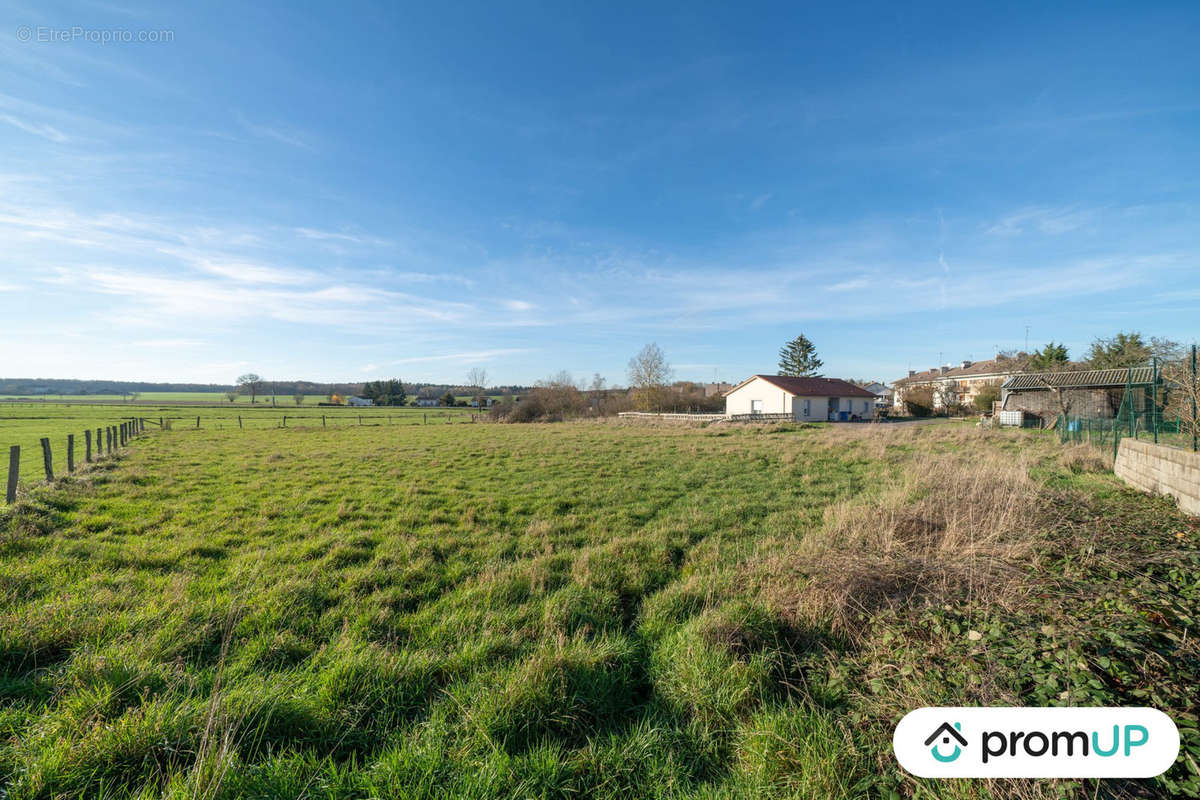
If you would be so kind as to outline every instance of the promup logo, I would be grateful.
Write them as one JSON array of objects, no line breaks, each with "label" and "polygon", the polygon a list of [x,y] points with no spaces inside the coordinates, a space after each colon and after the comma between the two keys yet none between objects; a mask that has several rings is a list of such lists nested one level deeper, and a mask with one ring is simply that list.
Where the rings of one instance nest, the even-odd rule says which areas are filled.
[{"label": "promup logo", "polygon": [[1146,708],[957,708],[921,708],[907,714],[896,727],[892,743],[899,763],[910,773],[923,777],[1048,777],[1071,778],[1100,777],[1153,777],[1168,769],[1179,754],[1179,733],[1173,722],[1163,712]]},{"label": "promup logo", "polygon": [[[932,755],[938,762],[947,763],[955,761],[962,752],[961,748],[967,746],[967,741],[961,734],[961,722],[955,722],[953,726],[944,722],[923,742],[926,747],[932,745],[931,750]],[[941,744],[949,744],[952,737],[957,742],[951,754],[945,755],[939,752],[937,744],[932,744],[941,736]]]}]

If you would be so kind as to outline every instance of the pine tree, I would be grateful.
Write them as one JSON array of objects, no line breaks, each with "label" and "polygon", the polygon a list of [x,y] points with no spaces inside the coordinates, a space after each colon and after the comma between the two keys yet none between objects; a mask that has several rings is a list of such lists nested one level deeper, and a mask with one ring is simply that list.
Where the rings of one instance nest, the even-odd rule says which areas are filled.
[{"label": "pine tree", "polygon": [[819,377],[819,370],[823,364],[822,360],[817,358],[815,348],[811,341],[801,334],[793,340],[787,343],[780,351],[779,371],[781,375],[801,377]]},{"label": "pine tree", "polygon": [[1039,371],[1049,371],[1060,368],[1069,363],[1069,353],[1065,345],[1051,341],[1040,350],[1035,351],[1032,355],[1030,361],[1030,368]]}]

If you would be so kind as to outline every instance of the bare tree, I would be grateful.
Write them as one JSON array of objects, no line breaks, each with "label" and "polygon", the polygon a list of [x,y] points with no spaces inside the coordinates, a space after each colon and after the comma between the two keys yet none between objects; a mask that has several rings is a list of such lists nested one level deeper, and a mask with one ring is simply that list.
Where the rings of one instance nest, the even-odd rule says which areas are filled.
[{"label": "bare tree", "polygon": [[1200,377],[1192,372],[1190,349],[1184,357],[1170,360],[1162,366],[1161,373],[1166,388],[1168,401],[1163,411],[1164,417],[1169,418],[1173,416],[1179,419],[1181,432],[1190,437],[1200,437]]},{"label": "bare tree", "polygon": [[474,398],[476,404],[481,408],[486,406],[485,391],[486,393],[487,374],[486,369],[478,367],[471,369],[467,375],[467,385],[475,389]]},{"label": "bare tree", "polygon": [[629,383],[634,392],[635,403],[641,410],[658,410],[666,405],[668,392],[666,388],[671,379],[672,371],[661,348],[653,342],[646,345],[629,361],[628,374]]},{"label": "bare tree", "polygon": [[262,385],[262,379],[258,374],[252,373],[247,373],[238,377],[236,381],[237,385],[242,388],[242,391],[249,393],[252,404],[256,402],[255,398]]},{"label": "bare tree", "polygon": [[486,387],[488,377],[486,369],[477,367],[471,369],[467,375],[467,385],[471,387],[478,388],[482,392]]}]

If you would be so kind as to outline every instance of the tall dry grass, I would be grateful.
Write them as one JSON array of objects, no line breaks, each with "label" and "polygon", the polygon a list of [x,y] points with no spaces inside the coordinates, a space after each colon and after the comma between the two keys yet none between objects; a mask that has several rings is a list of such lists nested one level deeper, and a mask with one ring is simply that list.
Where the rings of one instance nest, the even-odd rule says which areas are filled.
[{"label": "tall dry grass", "polygon": [[[772,604],[808,624],[826,624],[840,634],[857,639],[865,633],[864,623],[879,609],[965,602],[993,604],[1004,610],[1013,610],[1025,603],[1032,589],[1021,577],[1036,554],[1048,514],[1024,456],[982,448],[956,449],[953,440],[979,433],[956,431],[937,436],[948,445],[945,452],[924,452],[898,460],[881,485],[871,492],[828,506],[822,527],[804,537],[792,551],[767,564],[767,592]],[[885,456],[889,447],[923,434],[897,431],[898,437],[874,437],[863,442]]]}]

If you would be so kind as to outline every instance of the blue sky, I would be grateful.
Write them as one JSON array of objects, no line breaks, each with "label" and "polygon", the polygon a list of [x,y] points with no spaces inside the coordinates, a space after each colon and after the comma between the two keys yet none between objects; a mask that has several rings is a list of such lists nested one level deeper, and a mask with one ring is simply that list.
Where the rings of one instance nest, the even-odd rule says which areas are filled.
[{"label": "blue sky", "polygon": [[[138,5],[120,1],[77,4],[0,3],[0,316],[5,326],[0,375],[228,382],[249,369],[275,379],[462,381],[471,367],[484,367],[496,383],[527,383],[559,370],[623,383],[629,357],[648,341],[659,342],[681,378],[733,380],[775,368],[780,344],[802,331],[816,342],[829,375],[889,379],[942,362],[991,357],[995,351],[1058,339],[1080,355],[1092,338],[1128,328],[1190,342],[1200,335],[1200,7],[1193,3],[708,5],[341,3]],[[95,41],[115,29],[135,41]]]}]

